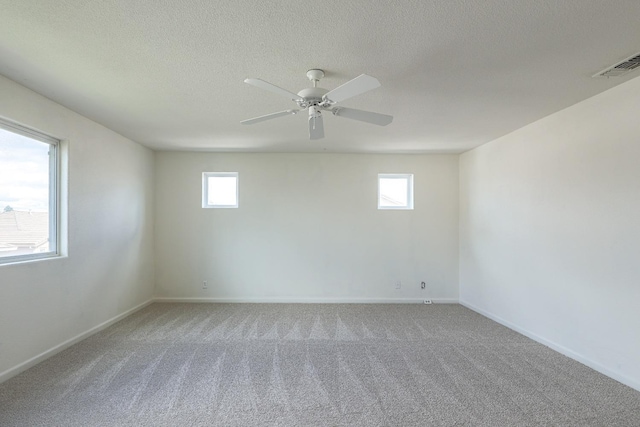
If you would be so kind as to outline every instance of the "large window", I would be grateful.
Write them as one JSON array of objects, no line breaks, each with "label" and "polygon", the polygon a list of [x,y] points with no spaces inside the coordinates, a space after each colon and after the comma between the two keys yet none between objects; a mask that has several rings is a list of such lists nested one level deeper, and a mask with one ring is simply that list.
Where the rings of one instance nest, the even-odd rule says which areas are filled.
[{"label": "large window", "polygon": [[378,174],[378,209],[413,209],[413,174]]},{"label": "large window", "polygon": [[238,172],[205,172],[203,175],[203,187],[202,208],[238,208]]},{"label": "large window", "polygon": [[58,157],[59,141],[48,136],[13,123],[0,119],[0,264],[55,256],[59,254],[59,181],[58,177],[59,161]]}]

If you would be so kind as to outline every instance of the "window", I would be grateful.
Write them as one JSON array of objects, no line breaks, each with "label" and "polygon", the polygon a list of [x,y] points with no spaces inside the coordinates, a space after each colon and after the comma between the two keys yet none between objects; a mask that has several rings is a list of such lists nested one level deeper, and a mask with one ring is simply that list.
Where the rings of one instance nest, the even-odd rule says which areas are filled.
[{"label": "window", "polygon": [[0,263],[8,263],[56,256],[60,254],[59,239],[59,145],[60,141],[22,126],[0,119]]},{"label": "window", "polygon": [[378,209],[403,209],[408,210],[413,209],[413,174],[378,174]]},{"label": "window", "polygon": [[238,208],[238,172],[205,172],[203,175],[203,191],[202,208]]}]

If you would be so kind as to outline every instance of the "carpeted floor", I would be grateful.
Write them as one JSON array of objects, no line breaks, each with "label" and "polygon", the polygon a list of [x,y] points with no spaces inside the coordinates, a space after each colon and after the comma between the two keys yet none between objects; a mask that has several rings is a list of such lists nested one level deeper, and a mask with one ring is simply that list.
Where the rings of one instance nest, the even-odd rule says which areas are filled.
[{"label": "carpeted floor", "polygon": [[459,305],[174,304],[156,303],[0,385],[0,426],[422,426],[640,426],[640,393],[526,338]]}]

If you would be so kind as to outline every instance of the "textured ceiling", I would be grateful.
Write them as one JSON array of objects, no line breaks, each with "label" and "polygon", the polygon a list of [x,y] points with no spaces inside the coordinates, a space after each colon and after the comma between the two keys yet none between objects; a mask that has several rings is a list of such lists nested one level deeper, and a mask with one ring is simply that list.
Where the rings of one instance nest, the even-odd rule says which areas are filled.
[{"label": "textured ceiling", "polygon": [[[640,0],[403,0],[389,1],[345,0],[260,2],[245,0],[99,0],[0,0],[0,73],[132,139],[153,148],[179,150],[240,151],[423,152],[461,152],[491,140],[636,76],[637,72],[619,79],[593,79],[590,75],[640,50]],[[394,115],[394,122],[385,128],[325,115],[325,140],[308,141],[306,113],[248,126],[239,125],[240,120],[295,107],[290,100],[242,83],[246,77],[258,77],[295,92],[311,85],[305,75],[308,68],[323,68],[327,74],[319,86],[331,89],[364,72],[377,77],[382,87],[341,103],[345,106]]]}]

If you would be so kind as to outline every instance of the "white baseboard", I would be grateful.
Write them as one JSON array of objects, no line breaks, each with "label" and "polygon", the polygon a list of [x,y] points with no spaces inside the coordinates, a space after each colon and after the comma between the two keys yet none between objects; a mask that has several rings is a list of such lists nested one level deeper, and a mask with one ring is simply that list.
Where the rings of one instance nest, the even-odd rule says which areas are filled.
[{"label": "white baseboard", "polygon": [[552,341],[546,339],[538,335],[520,327],[502,318],[477,307],[461,299],[458,303],[521,334],[560,353],[585,365],[611,378],[636,390],[640,391],[640,382],[619,373],[611,370],[604,366],[587,358],[576,352]]},{"label": "white baseboard", "polygon": [[92,328],[52,348],[47,350],[32,358],[20,364],[1,373],[0,374],[0,383],[1,383],[13,377],[39,363],[49,358],[88,337],[106,328],[152,303],[153,299],[149,300],[130,309]]},{"label": "white baseboard", "polygon": [[[302,298],[290,297],[292,298],[281,297],[267,298],[263,297],[249,298],[218,298],[202,297],[184,298],[156,297],[153,302],[190,303],[297,303],[324,304],[328,303],[337,304],[423,304],[424,299],[412,298],[317,298]],[[457,304],[459,300],[452,298],[435,298],[431,300],[435,304]]]}]

